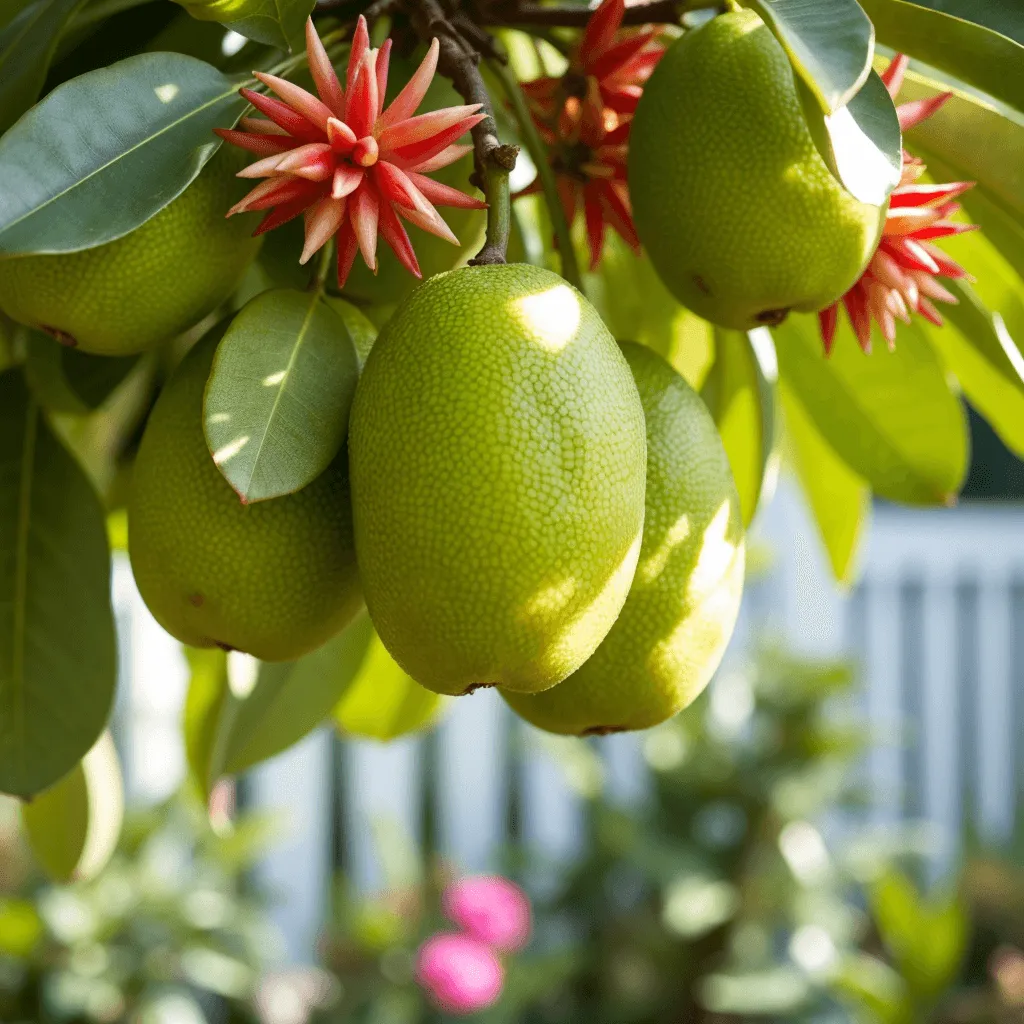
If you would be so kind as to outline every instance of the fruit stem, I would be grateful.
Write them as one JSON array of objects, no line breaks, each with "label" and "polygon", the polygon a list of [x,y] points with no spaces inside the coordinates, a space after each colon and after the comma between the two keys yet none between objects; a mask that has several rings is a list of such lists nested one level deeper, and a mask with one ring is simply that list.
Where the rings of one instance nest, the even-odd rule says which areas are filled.
[{"label": "fruit stem", "polygon": [[505,263],[511,222],[509,174],[516,164],[518,146],[502,143],[498,137],[492,102],[479,69],[480,51],[498,57],[490,38],[472,22],[457,14],[450,20],[439,0],[414,0],[409,9],[411,21],[418,35],[424,40],[437,39],[439,45],[438,68],[452,83],[468,104],[479,104],[485,119],[472,128],[475,170],[470,180],[483,191],[488,203],[487,231],[484,246],[470,263],[476,265]]},{"label": "fruit stem", "polygon": [[318,258],[315,272],[312,276],[307,287],[308,292],[318,292],[321,296],[325,293],[328,279],[333,261],[335,246],[335,240],[332,236],[320,251]]},{"label": "fruit stem", "polygon": [[562,276],[583,293],[584,288],[569,227],[559,195],[557,183],[547,152],[530,114],[525,97],[517,80],[508,67],[495,61],[489,65],[501,82],[518,124],[522,140],[529,155],[536,167],[549,213],[561,261]]}]

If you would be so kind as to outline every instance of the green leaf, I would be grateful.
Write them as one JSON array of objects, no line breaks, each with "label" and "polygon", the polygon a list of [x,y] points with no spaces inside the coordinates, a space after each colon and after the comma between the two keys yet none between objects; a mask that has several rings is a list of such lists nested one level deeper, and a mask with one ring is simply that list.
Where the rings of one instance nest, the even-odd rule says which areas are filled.
[{"label": "green leaf", "polygon": [[795,315],[774,330],[782,380],[792,389],[826,441],[851,469],[866,480],[877,494],[894,501],[915,504],[949,503],[955,498],[967,468],[968,438],[964,413],[958,397],[951,391],[940,362],[923,334],[915,327],[900,327],[894,351],[879,343],[869,356],[861,352],[847,323],[841,320],[832,357],[824,356],[815,318]]},{"label": "green leaf", "polygon": [[327,719],[359,668],[370,641],[372,627],[367,614],[361,614],[345,630],[320,648],[294,663],[262,663],[253,691],[242,700],[233,697],[222,716],[224,732],[219,742],[222,754],[218,759],[227,773],[238,773],[281,752],[299,741]]},{"label": "green leaf", "polygon": [[342,320],[353,342],[358,360],[360,369],[364,364],[375,341],[378,333],[376,326],[369,320],[367,316],[351,303],[339,297],[326,296],[325,300],[327,304]]},{"label": "green leaf", "polygon": [[714,418],[728,456],[740,497],[741,513],[745,527],[751,523],[761,500],[773,483],[776,439],[774,382],[777,374],[769,336],[758,336],[769,345],[757,352],[750,337],[741,332],[715,327],[714,332],[715,360],[706,378],[701,394]]},{"label": "green leaf", "polygon": [[0,255],[67,252],[89,248],[123,236],[163,209],[192,182],[219,145],[212,128],[232,125],[246,104],[237,93],[239,85],[205,62],[174,52],[137,55],[66,82],[45,97],[0,139]]},{"label": "green leaf", "polygon": [[75,461],[55,438],[18,371],[0,374],[0,791],[24,797],[33,796],[66,775],[94,744],[109,717],[116,679],[116,642],[110,598],[110,559],[103,511],[93,489]]},{"label": "green leaf", "polygon": [[30,387],[41,404],[49,410],[81,415],[95,410],[104,402],[137,364],[139,356],[114,357],[89,355],[59,343],[44,333],[31,331],[28,339],[25,372]]},{"label": "green leaf", "polygon": [[384,741],[389,741],[432,724],[444,706],[444,698],[419,685],[401,669],[384,647],[377,634],[373,632],[367,651],[357,674],[334,709],[334,720],[342,733]]},{"label": "green leaf", "polygon": [[22,806],[22,816],[30,846],[39,863],[53,880],[63,882],[93,878],[106,865],[116,848],[123,820],[124,802],[122,778],[115,748],[109,733],[105,733],[80,764],[61,780]]},{"label": "green leaf", "polygon": [[355,348],[344,322],[315,292],[275,290],[257,296],[234,318],[218,348],[204,398],[204,420],[207,442],[219,469],[244,502],[261,501],[297,491],[315,479],[328,466],[344,442],[359,369]]},{"label": "green leaf", "polygon": [[780,388],[787,439],[790,443],[791,456],[799,479],[812,511],[836,580],[846,586],[855,582],[857,573],[857,556],[869,521],[871,506],[871,494],[868,485],[848,467],[823,438],[791,389],[784,385]]},{"label": "green leaf", "polygon": [[257,42],[297,52],[303,48],[305,22],[313,9],[315,0],[176,0],[196,19],[221,23]]},{"label": "green leaf", "polygon": [[854,1005],[867,1011],[866,1015],[858,1015],[856,1019],[867,1024],[916,1024],[915,1008],[907,990],[906,982],[895,969],[880,959],[863,953],[846,957],[838,967],[832,979],[832,984],[838,995]]},{"label": "green leaf", "polygon": [[0,133],[5,132],[35,101],[42,87],[62,29],[84,0],[39,0],[21,12],[0,33]]},{"label": "green leaf", "polygon": [[879,75],[872,70],[863,86],[847,105],[830,114],[824,114],[807,88],[801,85],[798,90],[810,132],[817,148],[832,173],[855,198],[864,203],[881,206],[899,183],[902,170],[902,144],[901,131],[895,105]]},{"label": "green leaf", "polygon": [[856,0],[819,0],[811,5],[804,0],[740,0],[757,12],[779,40],[798,74],[814,94],[822,110],[830,114],[847,104],[862,86],[869,72],[873,55],[874,35],[871,23]]},{"label": "green leaf", "polygon": [[45,929],[33,903],[28,900],[4,898],[0,896],[0,953],[23,959],[31,955],[44,935]]},{"label": "green leaf", "polygon": [[873,22],[879,43],[916,58],[1024,112],[1024,47],[1009,38],[982,26],[903,0],[861,0],[861,5]]},{"label": "green leaf", "polygon": [[959,199],[972,219],[1019,272],[1024,275],[1024,167],[1018,155],[1024,150],[1024,117],[1006,108],[999,109],[984,101],[961,90],[950,90],[946,84],[913,71],[907,71],[899,99],[903,102],[930,98],[941,92],[953,92],[951,98],[935,113],[908,131],[905,141],[909,150],[926,161],[933,179],[943,181],[974,181],[976,185]]},{"label": "green leaf", "polygon": [[981,25],[1024,44],[1024,7],[1019,6],[1016,0],[912,0],[915,4],[948,14],[966,21]]},{"label": "green leaf", "polygon": [[213,773],[214,750],[222,712],[229,695],[226,652],[217,648],[199,649],[186,647],[185,652],[191,674],[183,714],[183,732],[187,760],[192,778],[198,785],[204,801],[208,801],[212,787],[216,780]]}]

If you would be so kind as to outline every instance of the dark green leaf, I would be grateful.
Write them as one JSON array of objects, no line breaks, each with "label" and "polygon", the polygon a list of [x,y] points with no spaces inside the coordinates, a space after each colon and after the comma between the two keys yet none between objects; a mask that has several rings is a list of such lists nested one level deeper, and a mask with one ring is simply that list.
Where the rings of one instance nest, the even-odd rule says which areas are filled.
[{"label": "dark green leaf", "polygon": [[861,0],[861,4],[874,24],[879,43],[919,59],[1006,103],[1024,113],[1024,47],[1009,38],[982,26],[903,0]]},{"label": "dark green leaf", "polygon": [[355,347],[343,320],[314,292],[275,290],[258,295],[235,317],[218,348],[203,403],[206,438],[218,468],[244,502],[260,501],[291,493],[309,484],[327,467],[345,441],[351,403],[359,373]]},{"label": "dark green leaf", "polygon": [[0,34],[0,133],[5,132],[35,101],[42,87],[61,32],[68,20],[84,0],[39,0],[22,11]]},{"label": "dark green leaf", "polygon": [[830,114],[823,114],[806,87],[800,86],[799,92],[810,132],[821,155],[833,174],[853,196],[862,202],[878,206],[882,205],[900,180],[902,168],[902,145],[900,125],[894,104],[885,86],[876,72],[871,71],[863,86],[847,105]]},{"label": "dark green leaf", "polygon": [[1017,0],[912,0],[916,5],[943,12],[966,21],[973,22],[1000,33],[1024,45],[1024,9]]},{"label": "dark green leaf", "polygon": [[744,5],[756,10],[780,41],[799,75],[815,95],[822,110],[831,114],[848,103],[866,80],[873,55],[874,36],[871,24],[856,0],[816,0],[815,4],[801,0],[742,0]]},{"label": "dark green leaf", "polygon": [[877,494],[890,500],[914,504],[950,503],[955,497],[966,472],[968,445],[965,417],[958,397],[951,391],[938,357],[917,327],[900,327],[894,352],[877,343],[869,356],[861,352],[846,321],[841,320],[832,357],[825,358],[815,319],[808,316],[792,316],[774,330],[782,380],[790,386],[826,441],[851,469],[866,480]]},{"label": "dark green leaf", "polygon": [[246,104],[237,94],[238,85],[209,64],[178,53],[155,53],[136,56],[73,79],[51,92],[0,139],[0,254],[69,252],[92,247],[125,235],[164,208],[188,186],[218,147],[212,128],[232,124]]},{"label": "dark green leaf", "polygon": [[94,877],[106,864],[116,848],[122,824],[124,803],[121,773],[114,745],[109,733],[105,733],[83,760],[66,776],[22,807],[22,815],[31,848],[36,858],[51,878],[60,882]]},{"label": "dark green leaf", "polygon": [[780,390],[791,457],[820,533],[836,580],[842,584],[851,585],[856,579],[858,552],[869,521],[871,505],[870,488],[839,457],[821,435],[799,401],[788,387],[783,385]]},{"label": "dark green leaf", "polygon": [[183,728],[186,756],[192,778],[196,782],[205,801],[209,799],[211,789],[216,780],[213,776],[214,750],[222,711],[229,695],[226,652],[216,648],[205,649],[185,648],[191,674],[184,710]]},{"label": "dark green leaf", "polygon": [[96,409],[106,400],[138,362],[138,356],[118,357],[92,356],[60,344],[46,334],[32,331],[28,339],[25,373],[33,392],[44,407],[52,411],[84,414]]},{"label": "dark green leaf", "polygon": [[225,773],[238,773],[281,752],[296,743],[326,720],[360,668],[373,631],[367,614],[360,614],[352,624],[320,648],[294,663],[263,663],[253,691],[242,700],[232,697],[222,716],[221,755],[218,759]]},{"label": "dark green leaf", "polygon": [[255,41],[280,48],[299,52],[303,46],[305,21],[312,11],[315,0],[176,0],[194,17],[200,20],[219,22]]},{"label": "dark green leaf", "polygon": [[376,339],[378,332],[374,324],[353,304],[341,298],[328,296],[325,300],[330,307],[342,320],[354,345],[360,368],[365,362]]},{"label": "dark green leaf", "polygon": [[434,721],[444,705],[444,698],[421,686],[405,673],[389,654],[374,631],[361,666],[333,712],[336,725],[344,733],[386,742],[426,727]]},{"label": "dark green leaf", "polygon": [[0,790],[27,798],[55,783],[79,762],[101,734],[111,708],[116,677],[116,643],[110,599],[110,563],[103,511],[93,489],[74,460],[54,437],[18,371],[0,374]]},{"label": "dark green leaf", "polygon": [[701,394],[714,418],[727,453],[737,486],[744,525],[749,525],[765,492],[771,489],[774,473],[776,432],[774,383],[776,374],[770,336],[759,334],[759,344],[768,343],[768,349],[757,353],[750,338],[743,332],[714,328],[715,360],[707,376]]}]

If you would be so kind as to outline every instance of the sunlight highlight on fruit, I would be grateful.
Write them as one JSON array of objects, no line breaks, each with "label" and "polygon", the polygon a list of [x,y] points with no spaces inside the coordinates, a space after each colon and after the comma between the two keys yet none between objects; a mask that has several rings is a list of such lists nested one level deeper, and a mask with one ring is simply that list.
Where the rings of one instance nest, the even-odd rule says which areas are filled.
[{"label": "sunlight highlight on fruit", "polygon": [[580,324],[580,307],[577,293],[568,285],[559,285],[517,300],[513,305],[521,317],[524,328],[531,333],[537,345],[556,353],[572,340]]}]

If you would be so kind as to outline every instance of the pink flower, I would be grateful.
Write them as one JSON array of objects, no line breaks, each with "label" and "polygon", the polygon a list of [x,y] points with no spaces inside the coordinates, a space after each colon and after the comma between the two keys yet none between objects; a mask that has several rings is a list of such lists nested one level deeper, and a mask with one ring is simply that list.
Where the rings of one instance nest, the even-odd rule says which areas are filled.
[{"label": "pink flower", "polygon": [[493,1005],[501,993],[503,982],[503,968],[495,952],[485,944],[470,936],[440,933],[430,938],[420,948],[417,960],[417,980],[441,1010],[454,1015],[470,1014]]},{"label": "pink flower", "polygon": [[501,876],[478,876],[463,879],[450,885],[444,893],[443,902],[445,911],[449,918],[473,937],[499,950],[508,951],[524,945],[530,934],[530,906],[527,897],[516,885]]}]

